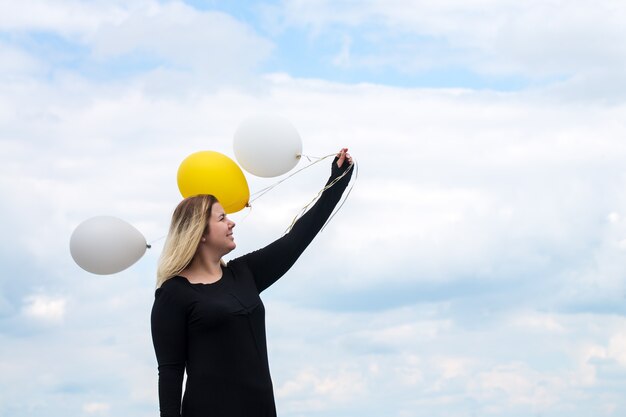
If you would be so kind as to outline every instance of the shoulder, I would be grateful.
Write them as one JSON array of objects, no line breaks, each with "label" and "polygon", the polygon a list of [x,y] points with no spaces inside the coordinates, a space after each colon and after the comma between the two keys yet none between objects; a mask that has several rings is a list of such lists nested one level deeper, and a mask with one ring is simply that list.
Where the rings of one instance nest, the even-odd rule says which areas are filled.
[{"label": "shoulder", "polygon": [[158,325],[157,323],[166,323],[172,320],[184,319],[187,315],[194,301],[193,296],[185,287],[185,283],[181,279],[187,281],[183,277],[174,277],[165,281],[155,292],[155,297],[152,308],[151,315],[153,326]]},{"label": "shoulder", "polygon": [[189,284],[186,278],[179,276],[175,276],[163,282],[161,286],[155,290],[155,299],[163,298],[172,299],[181,299],[185,298],[185,294],[189,291]]},{"label": "shoulder", "polygon": [[185,287],[188,282],[185,277],[179,276],[175,276],[166,280],[165,280],[157,290],[172,290],[179,289]]},{"label": "shoulder", "polygon": [[249,254],[247,255],[239,256],[239,257],[229,260],[225,266],[225,268],[235,272],[241,272],[248,269],[247,261],[247,257]]},{"label": "shoulder", "polygon": [[163,315],[171,316],[173,314],[182,316],[186,315],[195,302],[196,298],[187,280],[183,277],[174,277],[165,281],[155,292],[155,297],[152,309],[152,317],[157,318]]}]

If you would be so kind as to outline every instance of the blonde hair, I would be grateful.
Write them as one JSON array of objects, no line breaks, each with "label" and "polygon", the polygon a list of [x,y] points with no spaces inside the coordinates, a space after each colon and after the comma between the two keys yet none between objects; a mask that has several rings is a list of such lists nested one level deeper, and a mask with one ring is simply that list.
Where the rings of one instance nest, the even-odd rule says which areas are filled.
[{"label": "blonde hair", "polygon": [[165,281],[177,275],[190,264],[196,252],[202,236],[208,229],[208,224],[211,213],[212,207],[218,201],[213,195],[203,194],[186,198],[179,203],[173,213],[169,231],[159,261],[157,272],[157,289],[161,286]]}]

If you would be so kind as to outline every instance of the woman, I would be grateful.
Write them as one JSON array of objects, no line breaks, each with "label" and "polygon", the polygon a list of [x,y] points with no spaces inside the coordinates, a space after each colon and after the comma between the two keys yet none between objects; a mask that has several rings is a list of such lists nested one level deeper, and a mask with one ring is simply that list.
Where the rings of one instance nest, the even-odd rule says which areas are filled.
[{"label": "woman", "polygon": [[[264,248],[232,260],[226,266],[221,258],[235,248],[233,233],[234,223],[227,217],[218,201],[211,195],[201,195],[184,199],[175,210],[157,273],[157,286],[151,319],[153,341],[159,369],[159,397],[161,417],[276,417],[276,412],[267,355],[264,306],[258,295],[287,272],[323,226],[338,202],[350,179],[352,159],[344,147],[333,161],[330,178],[327,185],[336,180],[333,186],[324,191],[315,205],[297,221],[290,232]],[[181,407],[182,383],[185,370],[188,375]]]}]

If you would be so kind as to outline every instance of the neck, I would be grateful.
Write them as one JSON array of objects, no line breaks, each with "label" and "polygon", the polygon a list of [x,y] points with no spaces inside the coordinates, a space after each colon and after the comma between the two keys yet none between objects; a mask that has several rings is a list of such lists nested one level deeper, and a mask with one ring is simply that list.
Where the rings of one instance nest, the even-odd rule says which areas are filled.
[{"label": "neck", "polygon": [[199,251],[194,257],[190,264],[182,273],[189,281],[196,282],[211,283],[220,279],[222,275],[221,264],[221,258],[216,256],[210,256],[209,254]]}]

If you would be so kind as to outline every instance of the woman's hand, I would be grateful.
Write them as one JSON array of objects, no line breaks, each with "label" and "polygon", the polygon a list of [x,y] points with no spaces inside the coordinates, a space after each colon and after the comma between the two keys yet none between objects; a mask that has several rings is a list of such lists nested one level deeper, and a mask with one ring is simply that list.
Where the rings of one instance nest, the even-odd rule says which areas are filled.
[{"label": "woman's hand", "polygon": [[349,164],[352,166],[353,162],[352,158],[348,152],[348,148],[342,148],[338,154],[337,155],[337,167],[341,168],[347,158]]}]

